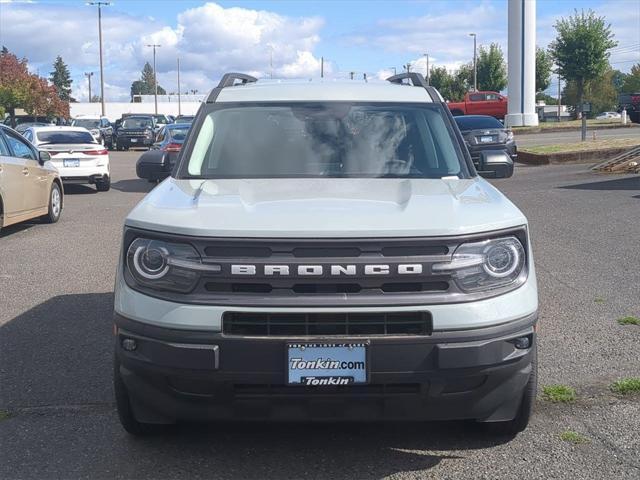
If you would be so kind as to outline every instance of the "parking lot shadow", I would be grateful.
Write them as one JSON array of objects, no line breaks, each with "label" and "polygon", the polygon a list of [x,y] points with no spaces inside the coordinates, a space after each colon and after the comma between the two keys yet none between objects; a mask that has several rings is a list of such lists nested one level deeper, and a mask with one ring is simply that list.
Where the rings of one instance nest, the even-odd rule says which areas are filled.
[{"label": "parking lot shadow", "polygon": [[33,220],[24,222],[12,225],[5,227],[0,230],[0,238],[15,234],[28,229],[39,223],[38,220]]},{"label": "parking lot shadow", "polygon": [[625,190],[640,191],[640,176],[633,177],[628,177],[602,181],[563,186],[558,188],[567,189],[590,190]]},{"label": "parking lot shadow", "polygon": [[140,179],[126,179],[124,180],[120,180],[111,184],[111,187],[116,190],[127,193],[147,193],[153,189],[156,185],[155,183],[151,183],[146,180]]},{"label": "parking lot shadow", "polygon": [[[466,456],[465,451],[488,448],[507,442],[510,438],[493,437],[462,422],[411,423],[330,423],[326,424],[252,423],[180,424],[159,435],[139,439],[128,436],[119,425],[115,411],[112,387],[112,293],[89,293],[56,296],[19,315],[0,328],[0,410],[7,409],[14,418],[2,426],[16,431],[11,450],[3,458],[4,470],[23,478],[40,478],[43,466],[48,465],[48,478],[103,478],[105,472],[120,471],[119,478],[209,478],[213,472],[223,472],[223,478],[329,478],[334,479],[381,478],[401,472],[420,472],[434,467],[444,460],[451,463]],[[29,450],[29,463],[21,461],[24,450]]]},{"label": "parking lot shadow", "polygon": [[94,194],[98,193],[94,186],[90,185],[78,184],[64,184],[64,191],[65,195],[73,195],[90,194]]},{"label": "parking lot shadow", "polygon": [[0,327],[0,408],[27,407],[43,405],[62,405],[92,403],[111,401],[111,370],[113,293],[93,293],[56,296],[19,315]]}]

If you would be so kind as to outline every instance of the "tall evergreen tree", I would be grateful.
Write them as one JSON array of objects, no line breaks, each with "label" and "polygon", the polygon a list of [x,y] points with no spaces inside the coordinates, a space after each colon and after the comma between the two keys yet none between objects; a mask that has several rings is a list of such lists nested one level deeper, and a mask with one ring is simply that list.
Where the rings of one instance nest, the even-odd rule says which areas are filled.
[{"label": "tall evergreen tree", "polygon": [[[131,86],[131,91],[132,101],[134,95],[153,95],[155,91],[154,71],[149,62],[146,62],[141,73],[140,79],[133,82]],[[165,95],[166,93],[165,89],[158,85],[158,95]]]},{"label": "tall evergreen tree", "polygon": [[50,81],[56,88],[59,97],[62,101],[69,102],[76,102],[71,96],[71,85],[73,81],[71,78],[69,70],[67,66],[64,62],[61,56],[58,55],[53,65],[54,70],[51,72]]}]

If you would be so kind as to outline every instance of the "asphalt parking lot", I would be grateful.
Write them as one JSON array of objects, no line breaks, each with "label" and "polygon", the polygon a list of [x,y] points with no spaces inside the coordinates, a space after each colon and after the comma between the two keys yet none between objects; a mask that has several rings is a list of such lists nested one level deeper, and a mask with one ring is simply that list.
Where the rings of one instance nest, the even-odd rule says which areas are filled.
[{"label": "asphalt parking lot", "polygon": [[[6,228],[0,234],[0,479],[81,478],[165,479],[172,478],[474,478],[640,478],[640,396],[621,397],[608,392],[608,384],[619,377],[640,376],[640,327],[618,325],[616,318],[640,314],[640,175],[603,176],[590,173],[585,166],[518,167],[513,178],[494,182],[528,215],[531,225],[540,289],[540,385],[563,383],[577,388],[578,401],[571,405],[551,404],[539,399],[530,428],[515,438],[494,438],[460,423],[287,425],[184,425],[162,436],[140,439],[129,437],[118,424],[111,385],[112,353],[111,323],[113,280],[124,216],[152,186],[134,176],[137,153],[111,153],[113,181],[110,193],[96,193],[92,187],[69,186],[61,221],[53,226],[34,222]],[[567,429],[583,434],[589,442],[573,446],[558,435]]]}]

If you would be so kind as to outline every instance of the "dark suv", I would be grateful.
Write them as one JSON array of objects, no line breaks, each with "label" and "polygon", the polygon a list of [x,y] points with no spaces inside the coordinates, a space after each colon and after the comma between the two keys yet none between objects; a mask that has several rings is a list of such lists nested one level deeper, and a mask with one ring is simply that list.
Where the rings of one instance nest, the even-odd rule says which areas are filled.
[{"label": "dark suv", "polygon": [[115,134],[115,142],[118,150],[127,150],[130,148],[148,148],[155,142],[155,122],[152,116],[141,115],[139,116],[128,116],[121,121],[120,125]]}]

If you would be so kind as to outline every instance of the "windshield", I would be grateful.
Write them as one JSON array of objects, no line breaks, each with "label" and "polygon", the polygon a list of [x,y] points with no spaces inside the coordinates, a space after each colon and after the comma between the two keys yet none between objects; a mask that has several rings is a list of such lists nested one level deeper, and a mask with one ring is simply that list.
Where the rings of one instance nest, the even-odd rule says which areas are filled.
[{"label": "windshield", "polygon": [[130,117],[123,120],[121,127],[127,129],[137,129],[152,128],[152,121],[150,118],[142,117]]},{"label": "windshield", "polygon": [[97,128],[99,127],[100,123],[101,122],[97,119],[76,119],[72,122],[72,126],[83,127],[88,129]]},{"label": "windshield", "polygon": [[454,118],[455,120],[462,131],[478,129],[501,129],[505,128],[503,124],[493,117],[488,116],[472,117],[463,116],[459,116]]},{"label": "windshield", "polygon": [[171,140],[178,141],[184,141],[189,130],[189,127],[183,127],[185,128],[178,127],[180,128],[168,128],[167,131],[169,136]]},{"label": "windshield", "polygon": [[194,119],[194,117],[192,116],[184,116],[180,117],[177,117],[175,121],[175,123],[179,124],[182,123],[192,123]]},{"label": "windshield", "polygon": [[53,144],[81,144],[96,143],[89,132],[69,131],[45,131],[43,132],[37,132],[36,135],[39,142]]},{"label": "windshield", "polygon": [[454,136],[439,105],[332,103],[310,104],[272,104],[222,107],[208,114],[200,127],[186,168],[188,177],[211,178],[372,177],[403,178],[440,178],[444,176],[467,177],[468,173],[454,142]]}]

